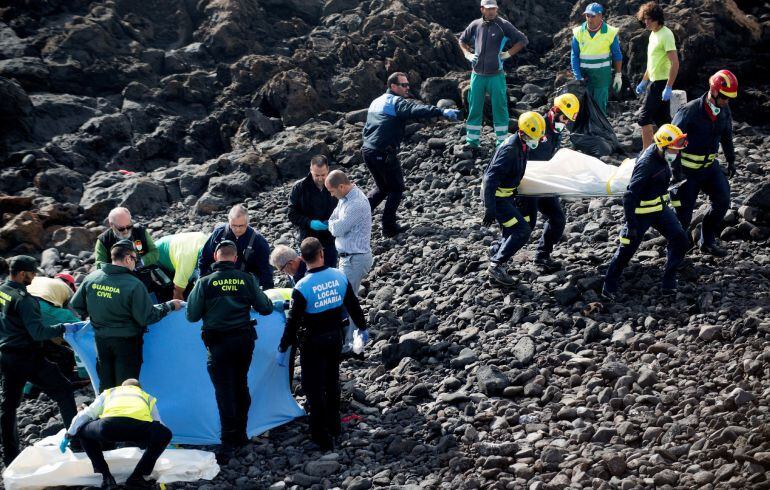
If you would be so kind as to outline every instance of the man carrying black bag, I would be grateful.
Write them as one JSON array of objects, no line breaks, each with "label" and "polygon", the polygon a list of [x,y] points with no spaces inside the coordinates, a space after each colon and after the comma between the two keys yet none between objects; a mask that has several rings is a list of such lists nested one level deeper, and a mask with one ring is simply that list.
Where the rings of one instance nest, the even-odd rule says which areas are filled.
[{"label": "man carrying black bag", "polygon": [[215,390],[221,425],[221,448],[217,455],[217,461],[221,464],[226,464],[237,449],[249,443],[246,430],[249,409],[251,402],[247,380],[256,338],[255,323],[249,316],[252,307],[263,316],[273,312],[273,303],[260,289],[258,279],[253,275],[236,268],[237,245],[229,240],[223,240],[217,245],[214,255],[216,262],[213,267],[213,272],[198,281],[189,296],[186,316],[188,321],[195,322],[203,319],[202,338],[208,353],[208,371]]}]

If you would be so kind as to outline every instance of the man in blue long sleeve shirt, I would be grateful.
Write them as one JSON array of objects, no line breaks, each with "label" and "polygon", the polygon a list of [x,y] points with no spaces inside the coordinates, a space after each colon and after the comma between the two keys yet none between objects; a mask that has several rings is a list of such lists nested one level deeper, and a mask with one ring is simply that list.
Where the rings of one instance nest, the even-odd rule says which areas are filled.
[{"label": "man in blue long sleeve shirt", "polygon": [[452,109],[444,109],[407,99],[410,85],[406,73],[396,72],[387,77],[388,90],[370,104],[364,129],[362,154],[364,162],[371,173],[375,186],[367,195],[372,212],[385,200],[386,202],[382,217],[382,233],[385,238],[394,237],[406,229],[397,223],[396,213],[405,189],[403,173],[397,154],[404,135],[406,123],[410,120],[443,116],[456,121],[460,111]]},{"label": "man in blue long sleeve shirt", "polygon": [[522,214],[516,205],[515,198],[516,190],[526,170],[528,151],[536,149],[544,135],[546,125],[543,117],[534,112],[525,112],[518,119],[518,131],[497,148],[484,174],[482,187],[485,210],[483,225],[488,226],[497,219],[502,231],[502,242],[490,249],[491,255],[488,273],[491,280],[505,286],[514,285],[514,280],[507,272],[504,265],[518,250],[524,246],[531,233],[531,228],[528,223],[529,219]]},{"label": "man in blue long sleeve shirt", "polygon": [[[688,134],[688,148],[681,155],[680,169],[685,181],[677,190],[677,198],[682,202],[677,212],[680,221],[685,230],[689,227],[697,197],[701,189],[709,198],[709,208],[703,220],[698,244],[701,252],[719,257],[727,256],[727,251],[718,245],[716,236],[730,203],[730,189],[728,178],[736,173],[731,113],[728,100],[737,96],[738,85],[737,78],[727,70],[721,70],[710,78],[710,90],[698,99],[689,102],[678,111],[672,122]],[[726,175],[716,158],[720,143],[727,163]]]},{"label": "man in blue long sleeve shirt", "polygon": [[[573,29],[571,60],[572,70],[576,80],[586,80],[586,87],[605,115],[609,94],[610,85],[615,92],[619,93],[622,87],[622,55],[618,38],[618,29],[605,23],[603,19],[604,9],[599,3],[591,3],[584,12],[586,20],[582,25]],[[611,65],[614,65],[615,73],[612,77]]]},{"label": "man in blue long sleeve shirt", "polygon": [[602,294],[609,301],[615,300],[622,272],[640,245],[645,232],[651,225],[667,239],[667,260],[662,280],[662,293],[673,294],[676,289],[676,269],[683,260],[687,246],[687,237],[672,208],[678,205],[677,201],[672,201],[668,193],[668,188],[672,174],[670,166],[677,158],[680,150],[687,146],[687,135],[674,125],[665,124],[654,135],[654,143],[644,150],[636,161],[628,188],[623,200],[626,223],[620,234],[620,244],[611,261],[606,273]]},{"label": "man in blue long sleeve shirt", "polygon": [[232,207],[228,215],[228,223],[216,227],[202,248],[198,264],[201,277],[212,273],[211,267],[214,262],[214,253],[218,244],[224,240],[230,240],[236,243],[238,250],[238,257],[236,263],[236,268],[254,274],[263,290],[274,288],[272,269],[269,263],[270,250],[267,241],[254,229],[249,224],[249,215],[245,207],[239,204]]}]

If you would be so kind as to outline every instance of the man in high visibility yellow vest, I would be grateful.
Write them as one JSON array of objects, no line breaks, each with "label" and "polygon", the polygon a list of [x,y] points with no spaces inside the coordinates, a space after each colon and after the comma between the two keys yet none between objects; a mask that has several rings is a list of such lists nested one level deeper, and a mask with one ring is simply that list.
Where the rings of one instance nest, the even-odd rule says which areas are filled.
[{"label": "man in high visibility yellow vest", "polygon": [[[571,67],[576,80],[584,80],[588,91],[604,113],[606,113],[610,85],[615,92],[619,93],[622,87],[622,56],[618,36],[618,29],[605,23],[603,19],[604,9],[599,3],[590,3],[584,12],[586,20],[583,24],[573,29],[573,34],[571,56]],[[613,78],[611,65],[615,65]]]},{"label": "man in high visibility yellow vest", "polygon": [[71,438],[78,436],[82,446],[92,463],[94,472],[103,475],[102,489],[114,489],[118,488],[102,453],[103,443],[114,443],[130,441],[138,443],[147,448],[125,483],[126,488],[135,489],[155,488],[154,481],[144,479],[151,474],[156,462],[171,440],[173,434],[161,421],[156,405],[156,399],[142,390],[137,379],[127,379],[118,387],[108,389],[101,393],[90,406],[77,414],[60,445],[60,450],[64,453]]}]

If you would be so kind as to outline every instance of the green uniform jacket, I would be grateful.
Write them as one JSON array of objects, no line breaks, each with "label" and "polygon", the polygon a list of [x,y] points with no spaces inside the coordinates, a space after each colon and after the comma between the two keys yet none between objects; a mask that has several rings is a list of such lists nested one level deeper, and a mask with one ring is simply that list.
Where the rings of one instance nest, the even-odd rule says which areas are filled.
[{"label": "green uniform jacket", "polygon": [[82,316],[89,316],[97,337],[103,338],[112,337],[131,337],[141,335],[147,325],[157,322],[174,308],[168,303],[153,305],[146,287],[127,268],[111,264],[105,264],[102,269],[92,272],[88,275],[71,300],[70,305]]},{"label": "green uniform jacket", "polygon": [[64,332],[64,326],[59,324],[51,326],[44,325],[41,319],[40,307],[37,300],[27,293],[25,285],[8,280],[0,285],[0,351],[7,349],[22,349],[35,347],[35,343],[57,337],[61,337]]},{"label": "green uniform jacket", "polygon": [[193,322],[203,319],[203,331],[223,331],[248,326],[250,322],[250,311],[252,307],[261,315],[270,315],[274,309],[271,301],[261,290],[255,275],[239,270],[234,262],[216,262],[212,268],[214,272],[198,280],[188,298],[186,313],[187,320]]},{"label": "green uniform jacket", "polygon": [[68,308],[58,307],[40,298],[36,298],[40,307],[41,319],[44,325],[49,326],[61,323],[74,323],[82,321]]},{"label": "green uniform jacket", "polygon": [[[159,251],[149,232],[137,224],[132,230],[131,240],[137,249],[137,254],[141,259],[141,265],[147,266],[152,265],[157,263],[159,259]],[[111,262],[110,251],[110,247],[119,240],[115,235],[113,230],[109,229],[101,235],[96,241],[94,253],[95,263],[96,267],[100,269]],[[141,248],[136,246],[141,245]],[[105,245],[106,242],[109,246]]]}]

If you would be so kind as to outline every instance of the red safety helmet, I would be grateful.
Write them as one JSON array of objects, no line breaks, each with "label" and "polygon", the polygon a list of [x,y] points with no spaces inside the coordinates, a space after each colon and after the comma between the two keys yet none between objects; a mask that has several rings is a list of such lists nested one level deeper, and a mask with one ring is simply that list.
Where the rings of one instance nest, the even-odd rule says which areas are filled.
[{"label": "red safety helmet", "polygon": [[66,283],[73,291],[77,291],[76,290],[75,280],[73,276],[67,273],[57,273],[54,277],[60,279]]},{"label": "red safety helmet", "polygon": [[738,90],[738,81],[736,76],[728,70],[724,69],[717,72],[709,78],[710,90],[712,94],[721,94],[729,98],[736,98]]}]

